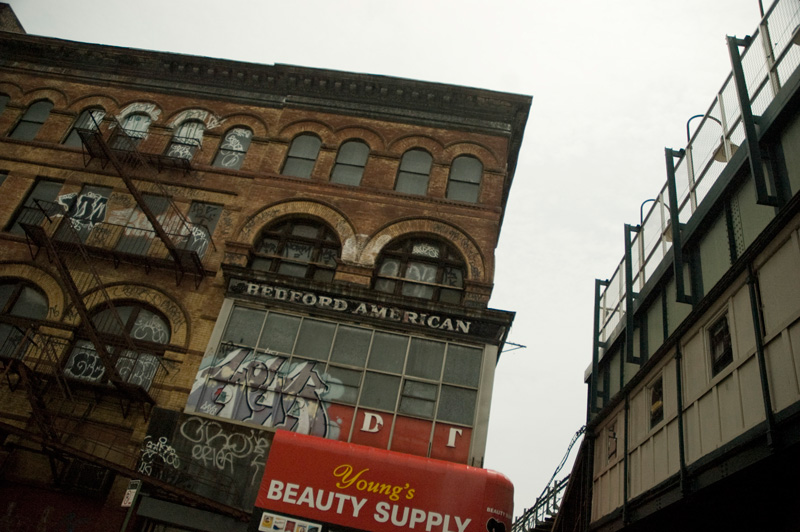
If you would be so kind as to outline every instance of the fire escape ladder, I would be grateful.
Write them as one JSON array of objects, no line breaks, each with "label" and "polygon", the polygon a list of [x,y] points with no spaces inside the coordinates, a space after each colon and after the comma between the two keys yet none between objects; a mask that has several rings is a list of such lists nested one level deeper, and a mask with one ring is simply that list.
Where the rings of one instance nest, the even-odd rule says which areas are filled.
[{"label": "fire escape ladder", "polygon": [[117,366],[120,356],[127,354],[116,349],[114,355],[110,353],[106,342],[102,340],[100,332],[91,319],[83,294],[96,306],[103,308],[113,323],[104,325],[104,328],[117,331],[114,338],[123,340],[126,353],[135,353],[141,351],[126,332],[123,322],[102,283],[71,218],[67,216],[63,205],[36,200],[36,204],[44,215],[41,225],[21,222],[20,224],[27,236],[28,240],[40,248],[45,248],[49,258],[58,271],[75,309],[80,318],[83,331],[92,344],[105,371],[104,377],[131,402],[156,403],[145,390],[139,386],[128,383],[119,373]]},{"label": "fire escape ladder", "polygon": [[[174,203],[170,193],[158,177],[158,172],[150,163],[147,157],[137,149],[137,144],[116,119],[112,117],[103,120],[111,131],[110,143],[105,140],[100,128],[100,124],[95,123],[96,128],[77,130],[83,142],[84,153],[88,155],[87,164],[94,158],[103,160],[103,166],[109,162],[123,181],[139,207],[168,252],[175,264],[178,284],[187,271],[194,274],[196,288],[205,276],[205,270],[197,252],[190,247],[192,236],[198,232],[204,232],[211,246],[216,249],[206,228],[199,224],[192,224]],[[134,169],[155,185],[158,194],[167,200],[168,205],[167,212],[159,218],[153,213],[129,173],[129,169]],[[186,164],[185,170],[191,168],[187,159],[178,159]],[[167,220],[166,226],[161,220]]]}]

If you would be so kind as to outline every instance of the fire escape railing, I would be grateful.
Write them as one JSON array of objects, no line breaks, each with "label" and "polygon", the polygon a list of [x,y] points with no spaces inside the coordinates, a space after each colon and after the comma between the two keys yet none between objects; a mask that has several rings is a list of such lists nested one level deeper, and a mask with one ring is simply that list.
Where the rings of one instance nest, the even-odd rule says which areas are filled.
[{"label": "fire escape railing", "polygon": [[551,477],[542,493],[531,508],[527,508],[520,517],[516,518],[513,522],[511,532],[530,532],[536,530],[539,526],[547,524],[548,520],[552,521],[557,514],[566,488],[570,478],[569,474],[560,480],[555,478],[565,465],[573,447],[581,436],[585,433],[586,427],[582,426],[574,435],[562,460]]},{"label": "fire escape railing", "polygon": [[[171,195],[159,178],[159,172],[166,169],[178,169],[188,174],[192,169],[191,158],[200,147],[198,139],[173,137],[169,153],[165,155],[140,152],[138,146],[143,139],[141,134],[130,134],[113,118],[103,118],[102,123],[95,122],[93,129],[79,129],[78,133],[82,141],[86,166],[97,158],[103,167],[110,164],[123,181],[150,225],[149,229],[137,229],[143,237],[146,233],[160,240],[164,252],[162,258],[171,260],[157,262],[158,266],[175,268],[178,283],[186,272],[194,274],[196,287],[202,281],[206,271],[201,259],[201,255],[194,242],[203,241],[216,252],[216,247],[207,228],[200,224],[191,223],[173,201]],[[154,192],[167,201],[166,212],[156,215],[145,200],[134,179],[144,179],[155,188]],[[110,228],[112,224],[99,224],[100,228]],[[103,129],[109,130],[108,139],[104,138]],[[144,256],[134,251],[131,255],[138,257]],[[134,228],[126,228],[129,233]]]}]

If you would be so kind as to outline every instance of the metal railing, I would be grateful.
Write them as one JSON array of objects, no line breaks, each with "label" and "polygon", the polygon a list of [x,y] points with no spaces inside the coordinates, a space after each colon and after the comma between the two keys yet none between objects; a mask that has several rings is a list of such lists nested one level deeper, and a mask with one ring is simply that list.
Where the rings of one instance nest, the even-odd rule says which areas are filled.
[{"label": "metal railing", "polygon": [[[675,167],[679,220],[682,225],[690,219],[737,149],[745,141],[745,128],[735,86],[733,74],[729,74],[706,112],[693,118],[702,118],[692,135],[687,122],[688,143],[682,156]],[[800,64],[800,46],[793,42],[800,29],[800,3],[796,0],[776,0],[764,17],[741,56],[741,60],[753,114],[761,115],[775,97],[782,86]],[[668,188],[666,183],[651,200],[652,204],[631,242],[631,269],[633,273],[633,290],[638,291],[643,288],[672,246]],[[599,297],[599,344],[604,344],[611,340],[615,330],[625,320],[626,306],[625,259],[623,258]]]}]

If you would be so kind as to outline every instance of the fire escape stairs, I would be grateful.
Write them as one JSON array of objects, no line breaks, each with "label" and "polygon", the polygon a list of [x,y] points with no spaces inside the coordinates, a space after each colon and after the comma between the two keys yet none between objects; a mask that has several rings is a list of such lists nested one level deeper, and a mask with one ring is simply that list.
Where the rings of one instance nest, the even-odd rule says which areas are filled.
[{"label": "fire escape stairs", "polygon": [[[207,238],[213,247],[213,242],[204,226],[190,223],[174,203],[170,193],[158,177],[159,171],[150,163],[155,162],[158,168],[182,168],[186,174],[191,170],[191,163],[187,159],[142,153],[138,150],[136,142],[114,117],[102,119],[110,133],[108,142],[104,137],[99,123],[95,122],[93,129],[79,129],[78,133],[82,141],[85,163],[87,167],[92,160],[99,159],[103,167],[110,163],[125,185],[174,262],[178,284],[186,272],[194,274],[196,288],[205,276],[205,270],[197,251],[185,247],[193,231],[205,231]],[[169,221],[166,227],[147,204],[141,192],[134,182],[131,171],[135,171],[139,178],[144,177],[155,186],[156,192],[168,201],[168,212],[160,218]],[[175,241],[183,240],[183,247]]]}]

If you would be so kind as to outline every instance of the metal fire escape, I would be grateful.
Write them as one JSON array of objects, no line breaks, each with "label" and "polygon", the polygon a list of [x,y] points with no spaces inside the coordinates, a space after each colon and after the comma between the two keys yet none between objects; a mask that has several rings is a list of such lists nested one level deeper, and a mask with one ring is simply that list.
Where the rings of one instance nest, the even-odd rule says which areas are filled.
[{"label": "metal fire escape", "polygon": [[[109,395],[119,400],[123,420],[127,418],[132,405],[141,404],[145,417],[155,401],[149,392],[153,381],[166,372],[159,350],[152,345],[134,340],[126,331],[125,325],[95,267],[98,258],[112,259],[116,267],[121,260],[152,266],[175,269],[179,284],[185,272],[194,275],[197,286],[206,273],[197,251],[190,246],[192,235],[203,228],[189,223],[172,202],[146,155],[139,153],[133,141],[114,120],[111,127],[113,147],[102,137],[99,128],[79,131],[89,163],[96,158],[114,167],[152,228],[145,231],[147,240],[163,244],[163,257],[125,252],[89,241],[90,233],[80,221],[72,218],[67,207],[59,203],[36,200],[24,207],[17,220],[25,234],[32,256],[36,260],[44,249],[48,261],[57,272],[71,304],[64,313],[69,323],[5,317],[12,331],[0,347],[0,375],[13,393],[21,387],[32,410],[26,427],[0,421],[0,436],[14,435],[18,439],[4,447],[31,449],[36,446],[47,455],[55,480],[82,474],[87,468],[107,479],[113,479],[113,473],[136,478],[139,451],[130,447],[130,426],[102,427],[88,421],[101,398]],[[166,497],[222,512],[241,519],[247,517],[244,512],[149,477],[145,482]],[[169,201],[168,216],[156,217],[134,183],[131,171],[155,184],[156,191]],[[92,378],[77,378],[66,375],[65,361],[78,354],[91,356],[96,365]],[[158,156],[159,166],[189,170],[190,161]],[[78,398],[80,390],[91,392]],[[206,228],[204,237],[212,244]]]}]

